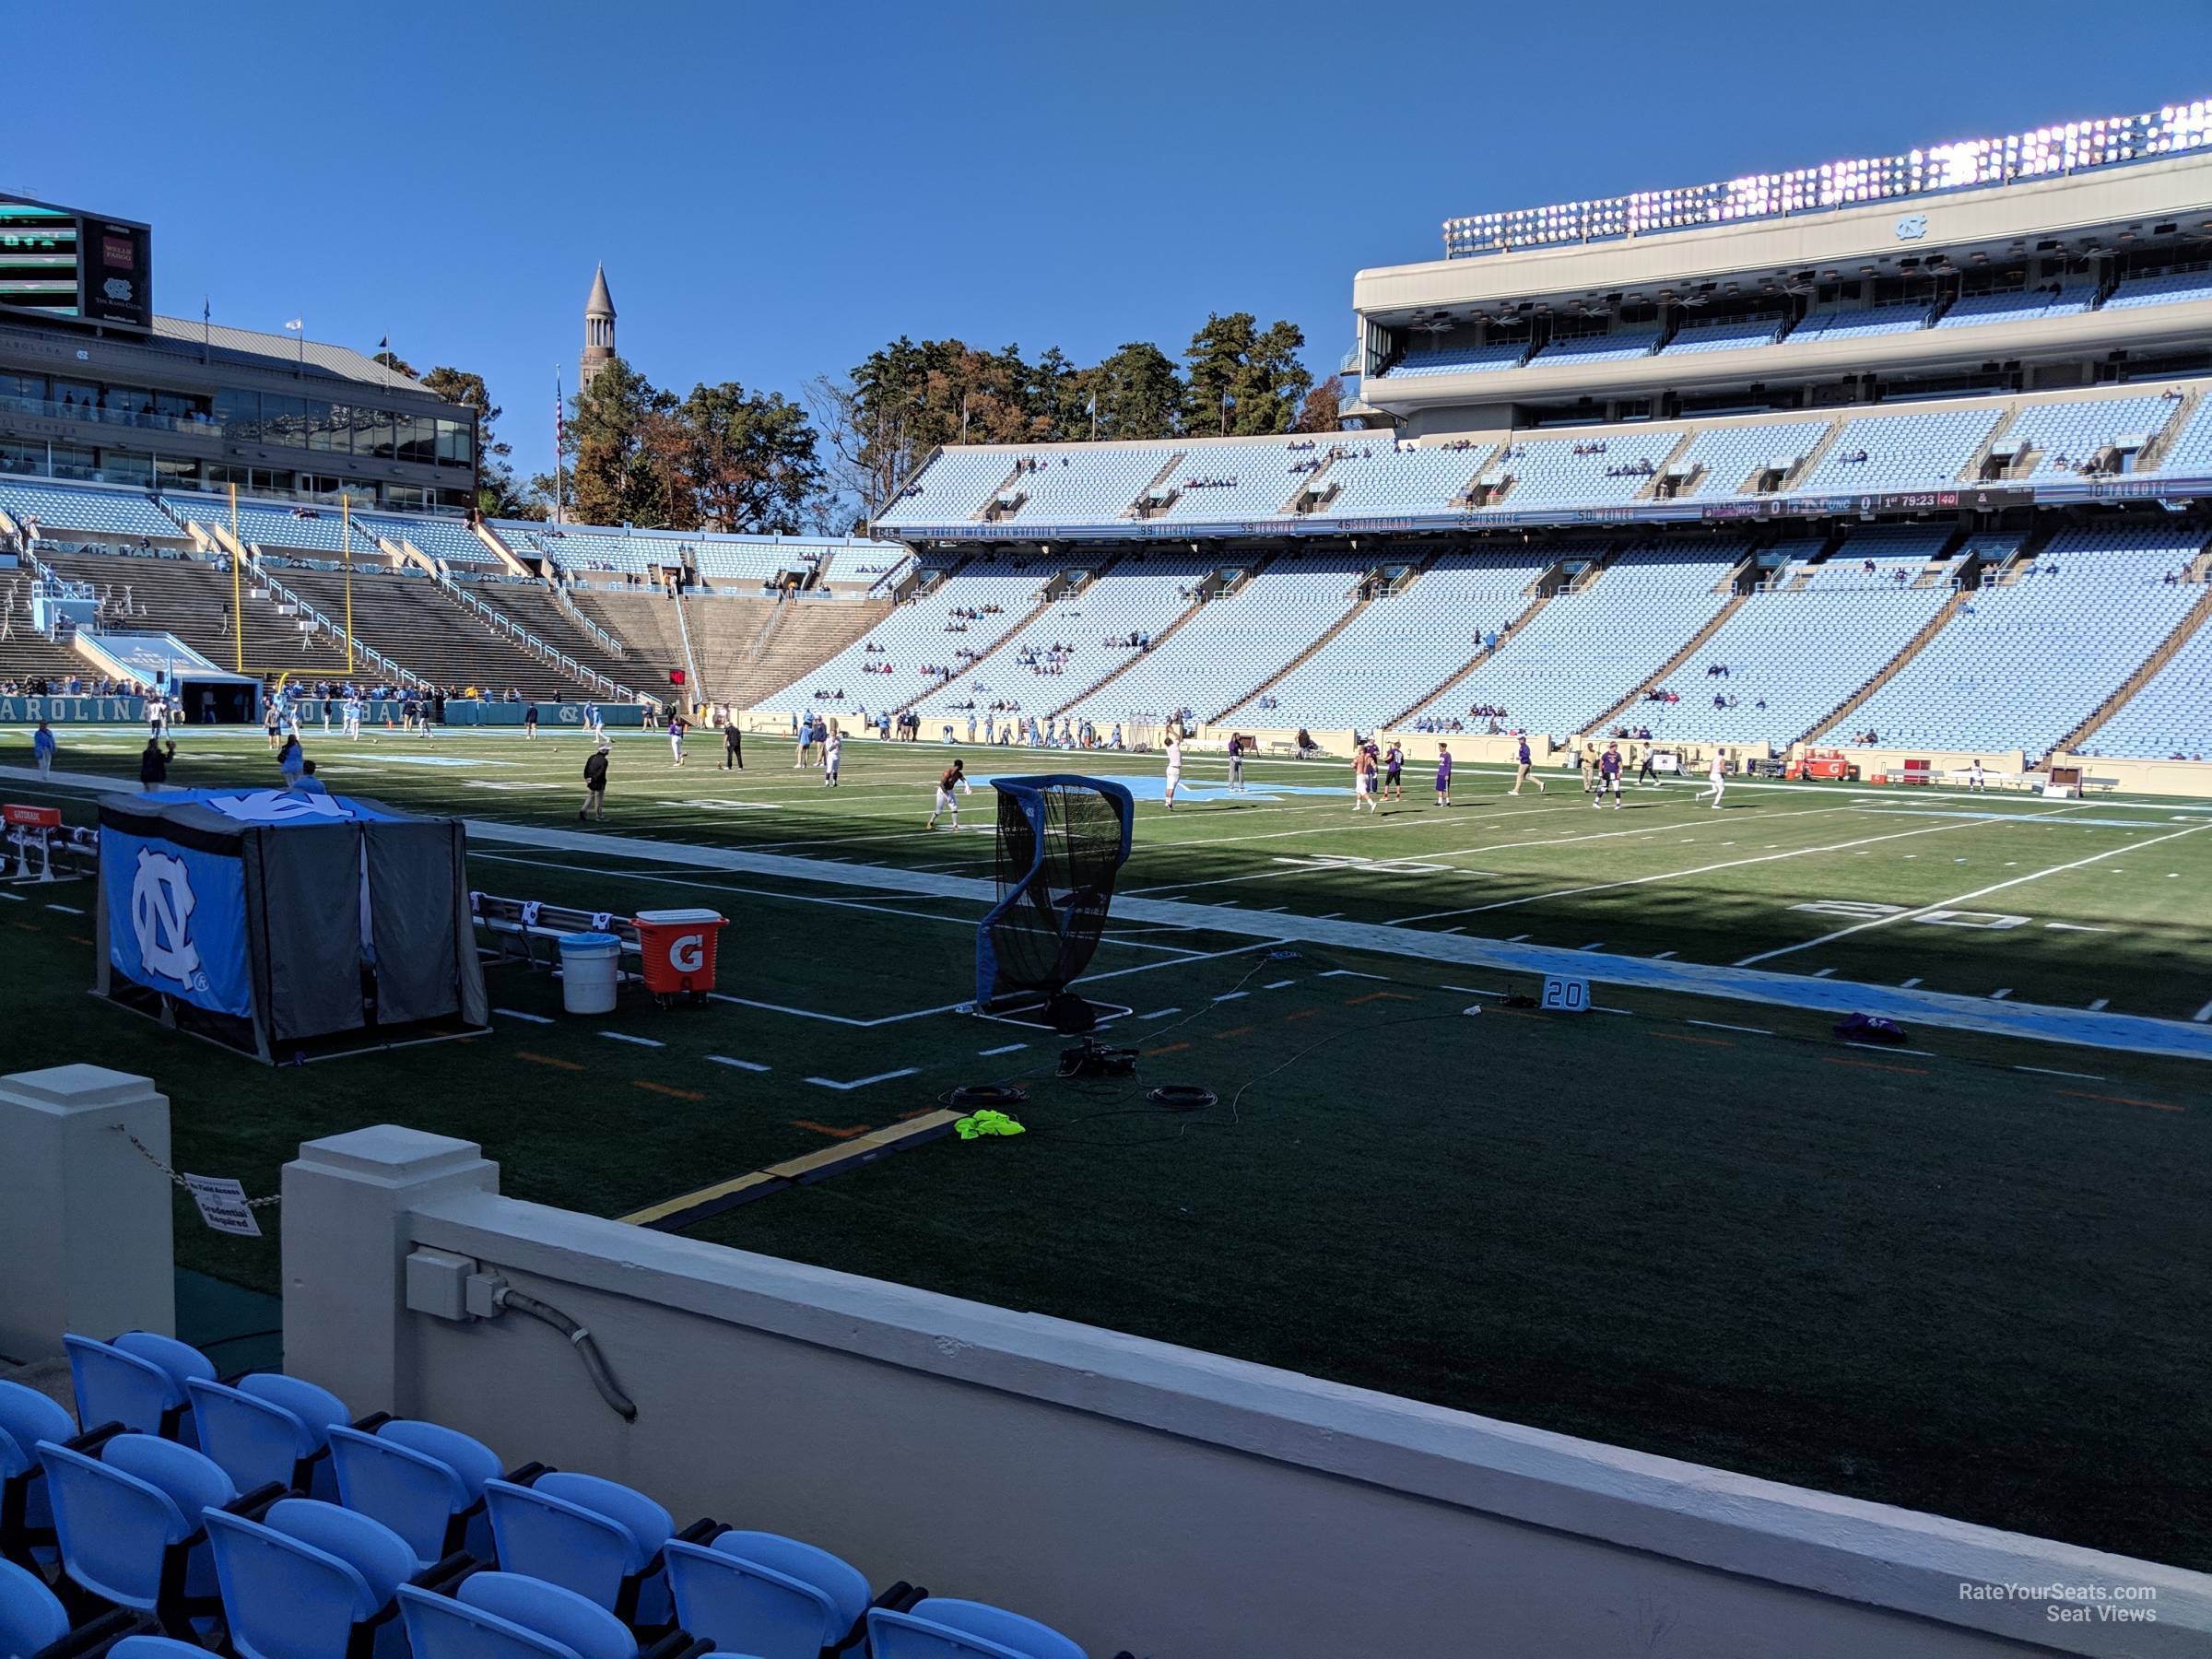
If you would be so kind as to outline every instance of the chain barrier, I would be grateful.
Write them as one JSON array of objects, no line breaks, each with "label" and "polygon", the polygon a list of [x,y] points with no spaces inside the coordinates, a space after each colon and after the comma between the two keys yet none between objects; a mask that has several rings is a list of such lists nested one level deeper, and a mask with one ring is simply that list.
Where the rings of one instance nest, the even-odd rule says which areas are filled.
[{"label": "chain barrier", "polygon": [[[171,1166],[163,1161],[132,1133],[120,1124],[110,1125],[115,1132],[121,1134],[138,1153],[178,1188],[192,1191],[189,1182]],[[280,1194],[245,1200],[248,1208],[262,1208],[280,1203]]]}]

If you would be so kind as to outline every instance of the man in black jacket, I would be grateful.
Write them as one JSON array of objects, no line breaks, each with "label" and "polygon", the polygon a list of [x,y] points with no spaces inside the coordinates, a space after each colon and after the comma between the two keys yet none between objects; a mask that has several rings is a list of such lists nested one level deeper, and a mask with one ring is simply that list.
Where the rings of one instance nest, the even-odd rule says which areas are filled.
[{"label": "man in black jacket", "polygon": [[585,819],[587,816],[595,820],[603,819],[605,796],[611,743],[603,736],[584,764],[583,774],[587,786],[586,803],[578,815],[580,820]]},{"label": "man in black jacket", "polygon": [[743,770],[741,732],[733,713],[727,720],[724,727],[724,735],[725,755],[722,770]]},{"label": "man in black jacket", "polygon": [[175,747],[172,739],[165,748],[159,740],[149,737],[141,757],[139,776],[142,791],[150,793],[166,784],[169,762],[174,758]]}]

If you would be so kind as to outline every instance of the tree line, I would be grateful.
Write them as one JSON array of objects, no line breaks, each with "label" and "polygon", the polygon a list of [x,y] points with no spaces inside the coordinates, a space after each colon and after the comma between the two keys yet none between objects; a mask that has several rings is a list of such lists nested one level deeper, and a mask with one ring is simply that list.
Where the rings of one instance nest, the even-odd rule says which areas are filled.
[{"label": "tree line", "polygon": [[[1336,429],[1342,387],[1335,375],[1316,384],[1298,359],[1303,332],[1285,320],[1262,328],[1252,312],[1208,315],[1178,362],[1152,342],[1129,342],[1092,365],[1077,365],[1055,347],[1030,359],[1014,344],[994,351],[956,340],[892,340],[841,377],[817,376],[800,402],[730,382],[695,385],[687,396],[656,386],[618,355],[571,401],[562,440],[559,498],[563,515],[578,523],[755,534],[846,534],[877,515],[935,446],[963,442],[1011,443],[1265,435]],[[426,388],[477,411],[480,510],[490,517],[547,518],[556,502],[557,477],[516,477],[482,377],[443,366],[420,378]],[[377,359],[412,377],[415,371],[388,353]]]}]

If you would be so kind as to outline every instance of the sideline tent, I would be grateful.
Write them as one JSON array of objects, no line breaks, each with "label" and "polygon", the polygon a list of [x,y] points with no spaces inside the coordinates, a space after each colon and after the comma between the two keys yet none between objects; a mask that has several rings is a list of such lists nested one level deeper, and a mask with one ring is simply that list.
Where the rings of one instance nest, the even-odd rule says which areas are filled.
[{"label": "sideline tent", "polygon": [[367,799],[265,789],[180,791],[101,799],[97,993],[116,1002],[271,1062],[482,1029],[488,1010],[466,895],[464,827],[458,820],[415,818]]}]

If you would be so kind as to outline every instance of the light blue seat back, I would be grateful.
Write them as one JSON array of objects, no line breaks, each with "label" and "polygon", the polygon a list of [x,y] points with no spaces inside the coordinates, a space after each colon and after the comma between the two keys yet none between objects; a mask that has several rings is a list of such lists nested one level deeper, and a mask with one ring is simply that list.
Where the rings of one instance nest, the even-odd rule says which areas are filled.
[{"label": "light blue seat back", "polygon": [[1080,1646],[1041,1623],[992,1606],[954,1598],[926,1597],[904,1614],[877,1607],[868,1614],[870,1659],[1088,1659]]},{"label": "light blue seat back", "polygon": [[677,1623],[689,1634],[713,1641],[720,1650],[736,1649],[764,1659],[817,1659],[821,1650],[841,1641],[867,1608],[871,1594],[865,1577],[844,1561],[811,1546],[776,1535],[732,1531],[717,1537],[710,1547],[674,1540],[664,1546]]},{"label": "light blue seat back", "polygon": [[[37,1456],[37,1445],[42,1441],[64,1442],[78,1431],[67,1410],[38,1391],[0,1379],[0,1491],[20,1487],[23,1491],[21,1519],[26,1530],[41,1531],[52,1528],[52,1513]],[[53,1550],[38,1547],[30,1552],[41,1561],[51,1560]]]},{"label": "light blue seat back", "polygon": [[[270,1507],[262,1524],[214,1512],[206,1517],[231,1640],[241,1659],[321,1659],[347,1653],[356,1628],[377,1618],[415,1569],[410,1547],[393,1532],[366,1516],[312,1500],[283,1500]],[[377,1651],[395,1654],[403,1651],[398,1625],[394,1621],[378,1634]]]},{"label": "light blue seat back", "polygon": [[[530,1488],[498,1480],[487,1483],[486,1498],[501,1569],[569,1587],[618,1616],[644,1625],[667,1621],[666,1584],[652,1562],[675,1528],[666,1510],[636,1490],[592,1476],[555,1471],[543,1476]],[[625,1580],[638,1581],[632,1594],[625,1594]]]},{"label": "light blue seat back", "polygon": [[[230,1501],[237,1493],[218,1466],[190,1449],[144,1434],[124,1434],[108,1441],[99,1461],[49,1441],[38,1447],[50,1490],[65,1571],[76,1583],[116,1604],[152,1612],[161,1599],[163,1561],[170,1548],[189,1544],[201,1535],[204,1510]],[[194,1548],[182,1587],[187,1596],[213,1593],[214,1583],[203,1543]]]},{"label": "light blue seat back", "polygon": [[134,1635],[122,1640],[108,1650],[108,1659],[206,1659],[206,1650],[171,1638],[151,1635]]},{"label": "light blue seat back", "polygon": [[[479,1442],[439,1425],[395,1418],[372,1434],[335,1424],[327,1430],[336,1486],[344,1507],[373,1517],[400,1536],[415,1553],[419,1570],[443,1558],[450,1524],[482,1499],[486,1482],[500,1472],[497,1457]],[[483,1559],[490,1556],[490,1535],[480,1516],[473,1519],[462,1546]]]},{"label": "light blue seat back", "polygon": [[117,1421],[140,1433],[156,1434],[177,1430],[189,1403],[182,1383],[158,1363],[107,1343],[67,1334],[63,1340],[69,1356],[78,1422],[88,1429]]},{"label": "light blue seat back", "polygon": [[399,1592],[400,1614],[412,1659],[577,1659],[574,1650],[543,1637],[526,1628],[445,1596],[409,1586]]},{"label": "light blue seat back", "polygon": [[31,1655],[68,1633],[71,1622],[61,1602],[34,1573],[11,1562],[0,1560],[0,1659]]},{"label": "light blue seat back", "polygon": [[223,1466],[241,1490],[249,1490],[273,1480],[294,1486],[300,1466],[315,1459],[310,1471],[311,1495],[328,1499],[335,1496],[335,1477],[318,1454],[326,1450],[328,1427],[348,1423],[351,1416],[338,1397],[312,1384],[277,1373],[252,1373],[232,1387],[206,1379],[190,1379],[185,1385],[201,1449]]},{"label": "light blue seat back", "polygon": [[638,1645],[629,1630],[613,1615],[573,1590],[504,1571],[474,1574],[460,1584],[457,1596],[464,1604],[502,1618],[556,1642],[581,1659],[635,1659]]}]

